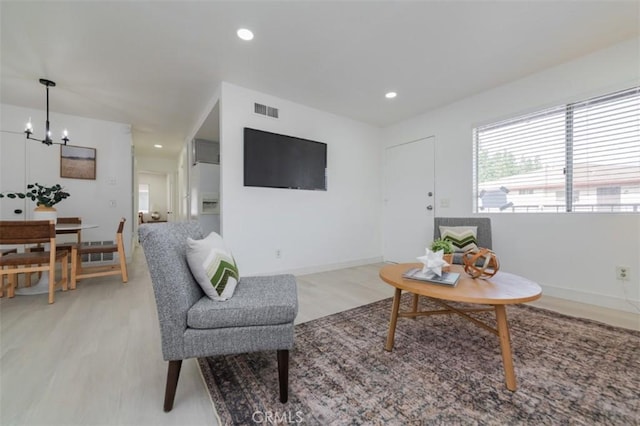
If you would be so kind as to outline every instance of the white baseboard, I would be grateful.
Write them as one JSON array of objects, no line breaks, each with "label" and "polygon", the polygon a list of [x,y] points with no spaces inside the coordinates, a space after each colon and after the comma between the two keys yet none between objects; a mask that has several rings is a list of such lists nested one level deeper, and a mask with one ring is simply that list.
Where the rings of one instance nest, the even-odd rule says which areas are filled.
[{"label": "white baseboard", "polygon": [[370,258],[353,260],[349,261],[322,265],[316,265],[307,267],[284,270],[269,273],[269,275],[274,274],[283,274],[304,275],[335,270],[383,262],[382,256],[378,257],[374,257]]},{"label": "white baseboard", "polygon": [[570,289],[541,284],[543,295],[546,295],[562,299],[608,308],[627,312],[636,313],[640,313],[640,301],[636,300],[628,300],[624,298],[617,297],[598,294],[581,291],[574,289]]}]

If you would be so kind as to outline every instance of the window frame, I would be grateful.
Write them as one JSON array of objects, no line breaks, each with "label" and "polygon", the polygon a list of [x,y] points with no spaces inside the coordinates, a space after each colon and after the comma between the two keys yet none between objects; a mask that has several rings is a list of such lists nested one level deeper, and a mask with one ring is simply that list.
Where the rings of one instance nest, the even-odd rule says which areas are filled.
[{"label": "window frame", "polygon": [[[640,124],[640,85],[583,100],[570,102],[552,107],[535,110],[528,113],[515,115],[508,118],[474,126],[472,132],[472,143],[473,147],[472,158],[472,181],[473,213],[483,213],[484,207],[480,207],[480,199],[482,195],[480,177],[483,172],[481,168],[481,148],[480,133],[508,127],[536,120],[550,117],[564,111],[564,178],[563,182],[564,202],[564,208],[556,205],[556,213],[640,213],[640,203],[632,202],[631,211],[615,211],[616,204],[611,204],[611,211],[604,211],[600,208],[609,205],[596,202],[590,205],[591,211],[577,210],[581,189],[574,189],[574,172],[576,153],[574,149],[574,131],[576,111],[621,100],[627,98],[631,101],[631,111],[637,114],[637,119]],[[491,211],[494,207],[487,207],[489,213],[525,213],[530,212],[527,205],[523,211],[518,211],[516,206],[509,202],[502,208]],[[638,130],[638,139],[634,139],[630,148],[632,154],[636,154],[636,147],[632,144],[640,139],[640,130]],[[639,129],[632,123],[637,120],[634,114],[628,126],[632,129]],[[637,177],[640,182],[640,167],[636,175],[634,164],[633,177]],[[624,117],[624,106],[619,113],[615,118]],[[601,187],[591,187],[593,191],[599,195]],[[533,212],[548,213],[552,209],[545,211],[542,205],[541,210]],[[540,130],[535,130],[534,137],[539,135]],[[515,189],[521,194],[524,189]],[[605,128],[605,124],[599,124],[600,127]],[[511,143],[508,148],[516,145]],[[531,192],[538,192],[531,188]],[[501,188],[508,192],[506,188]]]}]

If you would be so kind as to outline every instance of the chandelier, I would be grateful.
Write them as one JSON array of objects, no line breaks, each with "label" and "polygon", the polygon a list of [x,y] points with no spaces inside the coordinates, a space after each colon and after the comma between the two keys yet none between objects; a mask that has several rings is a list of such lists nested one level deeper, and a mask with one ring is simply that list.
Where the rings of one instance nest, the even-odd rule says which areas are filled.
[{"label": "chandelier", "polygon": [[47,79],[42,78],[38,81],[46,87],[46,114],[45,139],[38,139],[30,136],[33,134],[33,128],[30,117],[24,132],[27,139],[38,141],[44,144],[49,146],[55,143],[62,145],[62,144],[66,145],[69,140],[68,133],[66,129],[63,131],[61,141],[62,139],[63,143],[58,142],[54,142],[51,138],[50,124],[49,119],[49,87],[55,87],[56,83],[52,81]]}]

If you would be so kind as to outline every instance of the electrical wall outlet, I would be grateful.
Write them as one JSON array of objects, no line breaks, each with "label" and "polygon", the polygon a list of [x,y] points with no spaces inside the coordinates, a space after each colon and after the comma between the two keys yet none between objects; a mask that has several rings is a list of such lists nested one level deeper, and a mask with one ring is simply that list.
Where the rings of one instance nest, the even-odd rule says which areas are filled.
[{"label": "electrical wall outlet", "polygon": [[630,268],[626,266],[616,266],[616,279],[619,280],[627,281],[631,278],[629,278],[630,274]]},{"label": "electrical wall outlet", "polygon": [[281,249],[276,249],[275,253],[275,257],[279,259],[280,257],[281,259]]}]

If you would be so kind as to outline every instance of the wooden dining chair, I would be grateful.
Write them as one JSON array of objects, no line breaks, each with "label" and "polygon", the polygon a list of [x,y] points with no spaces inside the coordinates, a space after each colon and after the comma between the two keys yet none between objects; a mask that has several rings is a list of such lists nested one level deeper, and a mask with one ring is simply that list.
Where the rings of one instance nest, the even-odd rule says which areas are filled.
[{"label": "wooden dining chair", "polygon": [[[19,245],[28,244],[49,244],[49,251],[42,251],[15,253],[10,253],[0,257],[0,277],[4,282],[4,276],[8,275],[8,298],[14,297],[18,274],[45,271],[49,271],[49,300],[49,305],[55,302],[55,291],[59,286],[66,292],[68,285],[68,251],[56,251],[56,234],[54,221],[44,221],[0,221],[0,245],[11,244]],[[61,280],[56,283],[56,262],[61,262]]]},{"label": "wooden dining chair", "polygon": [[[71,254],[71,249],[73,244],[81,244],[81,229],[74,229],[66,230],[56,229],[56,235],[77,234],[77,243],[67,242],[57,243],[56,248],[57,251],[65,251]],[[82,221],[80,217],[57,217],[57,224],[62,224],[81,225]],[[42,251],[45,249],[40,245],[35,246],[27,248],[26,251]],[[26,276],[25,286],[30,287],[31,285],[31,273],[27,273]]]},{"label": "wooden dining chair", "polygon": [[[101,245],[94,245],[72,244],[71,255],[71,289],[75,289],[77,280],[94,277],[114,275],[121,275],[123,284],[127,282],[128,278],[123,238],[123,230],[126,219],[121,217],[116,234],[116,240],[115,244]],[[83,267],[82,260],[82,255],[101,254],[106,253],[118,253],[118,261],[112,264],[106,265]]]},{"label": "wooden dining chair", "polygon": [[[57,217],[57,224],[62,224],[81,225],[83,220],[79,217]],[[56,232],[58,235],[71,234],[77,234],[77,244],[81,244],[82,241],[81,236],[81,229],[65,230],[58,229]],[[65,244],[59,244],[58,247],[65,246]],[[67,246],[70,251],[71,247]]]},{"label": "wooden dining chair", "polygon": [[[10,248],[6,249],[0,249],[0,257],[7,254],[13,253],[17,253],[17,249],[13,248]],[[0,298],[4,297],[5,279],[7,278],[3,275],[1,280],[0,281]]]},{"label": "wooden dining chair", "polygon": [[[57,250],[64,250],[70,252],[72,244],[81,244],[81,229],[56,229],[56,234],[58,235],[77,234],[76,243],[70,242],[57,242]],[[81,225],[82,221],[80,217],[57,217],[57,224]],[[41,246],[28,248],[30,251],[34,251],[43,250]]]}]

